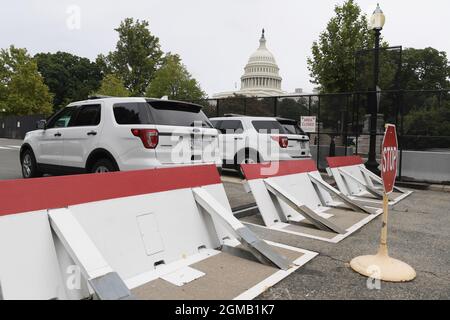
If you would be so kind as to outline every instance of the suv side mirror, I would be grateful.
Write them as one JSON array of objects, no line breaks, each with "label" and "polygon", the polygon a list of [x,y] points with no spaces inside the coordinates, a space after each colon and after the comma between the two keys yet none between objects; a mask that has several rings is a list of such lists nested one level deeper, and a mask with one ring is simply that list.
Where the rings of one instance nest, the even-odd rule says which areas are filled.
[{"label": "suv side mirror", "polygon": [[43,130],[47,129],[46,128],[47,122],[46,120],[39,120],[37,123],[37,128]]}]

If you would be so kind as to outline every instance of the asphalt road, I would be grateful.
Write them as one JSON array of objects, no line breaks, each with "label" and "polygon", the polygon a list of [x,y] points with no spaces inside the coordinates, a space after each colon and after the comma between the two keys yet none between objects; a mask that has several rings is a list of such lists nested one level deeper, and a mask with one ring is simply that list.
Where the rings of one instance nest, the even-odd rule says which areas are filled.
[{"label": "asphalt road", "polygon": [[[255,227],[250,227],[259,235],[269,240],[318,252],[318,256],[294,273],[261,295],[258,299],[369,299],[450,299],[450,193],[446,192],[415,190],[413,194],[395,206],[389,213],[389,225],[388,243],[391,256],[406,262],[415,268],[417,276],[414,281],[407,283],[390,283],[382,282],[379,289],[368,289],[366,278],[354,272],[348,264],[351,259],[360,255],[375,254],[378,248],[381,226],[381,215],[339,243],[334,244]],[[226,181],[225,186],[232,207],[254,201],[251,194],[245,194],[242,185]]]},{"label": "asphalt road", "polygon": [[18,179],[22,178],[20,163],[19,158],[19,150],[23,140],[4,139],[0,138],[0,180],[9,179]]},{"label": "asphalt road", "polygon": [[[410,283],[381,283],[380,289],[369,289],[365,278],[353,272],[348,263],[355,256],[377,253],[381,224],[381,216],[371,222],[338,244],[333,244],[274,231],[270,231],[256,227],[252,227],[255,232],[270,240],[318,252],[321,254],[291,275],[261,295],[258,299],[450,299],[450,193],[446,192],[416,190],[413,194],[390,210],[388,242],[391,256],[403,260],[415,268],[418,277]],[[0,139],[0,179],[12,179],[21,178],[19,155],[20,140]],[[236,174],[227,173],[223,180],[232,208],[254,202],[252,195],[246,193]]]}]

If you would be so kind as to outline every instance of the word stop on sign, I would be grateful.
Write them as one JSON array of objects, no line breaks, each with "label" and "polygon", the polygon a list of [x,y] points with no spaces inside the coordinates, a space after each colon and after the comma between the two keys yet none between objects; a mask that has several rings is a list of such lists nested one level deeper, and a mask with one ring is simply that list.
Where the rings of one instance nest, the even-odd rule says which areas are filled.
[{"label": "word stop on sign", "polygon": [[397,165],[397,147],[384,147],[383,149],[382,156],[383,154],[382,169],[383,173],[384,173],[395,170]]}]

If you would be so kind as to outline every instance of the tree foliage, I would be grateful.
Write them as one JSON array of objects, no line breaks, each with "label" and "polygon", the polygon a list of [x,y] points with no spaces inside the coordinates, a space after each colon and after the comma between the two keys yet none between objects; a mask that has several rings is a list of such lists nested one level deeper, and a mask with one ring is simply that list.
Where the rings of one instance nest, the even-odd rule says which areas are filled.
[{"label": "tree foliage", "polygon": [[188,71],[178,55],[169,53],[164,57],[164,61],[161,67],[156,71],[154,80],[150,84],[146,93],[146,96],[160,98],[158,97],[167,96],[171,99],[180,100],[197,100],[205,98],[206,94],[202,90],[199,84],[191,75]]},{"label": "tree foliage", "polygon": [[331,18],[327,25],[326,30],[320,34],[319,40],[314,42],[312,48],[312,57],[307,58],[308,66],[312,80],[311,82],[319,86],[322,92],[331,93],[353,91],[354,87],[355,53],[357,50],[366,49],[373,47],[374,39],[374,35],[368,28],[366,16],[362,14],[359,6],[352,0],[348,0],[341,6],[335,6],[335,16]]},{"label": "tree foliage", "polygon": [[450,88],[450,65],[445,52],[441,52],[433,48],[429,47],[424,49],[420,49],[408,48],[403,51],[402,68],[401,82],[404,89],[413,90],[433,90],[446,89]]},{"label": "tree foliage", "polygon": [[54,53],[40,53],[35,56],[38,66],[39,71],[44,78],[45,82],[54,96],[53,105],[58,109],[73,101],[82,100],[87,99],[88,95],[99,88],[102,77],[99,67],[93,62],[86,58],[79,57],[75,55],[65,52],[58,52]]},{"label": "tree foliage", "polygon": [[[450,142],[450,104],[448,101],[440,106],[435,100],[431,106],[425,106],[414,110],[405,115],[404,120],[404,132],[406,136],[402,140],[404,149],[423,150],[433,148],[443,148],[448,149]],[[433,99],[430,97],[428,102]]]},{"label": "tree foliage", "polygon": [[[405,148],[411,149],[446,148],[450,145],[450,98],[448,93],[440,92],[412,91],[408,91],[403,93],[404,131],[406,137],[403,143]],[[437,49],[430,48],[418,49],[409,48],[404,50],[403,57],[401,78],[402,88],[409,90],[437,90],[450,88],[449,77],[450,79],[450,65],[445,52],[439,52]]]},{"label": "tree foliage", "polygon": [[119,36],[115,51],[111,52],[107,55],[99,55],[96,61],[101,68],[104,74],[112,73],[120,77],[123,81],[125,86],[133,96],[140,96],[144,94],[149,84],[155,77],[155,73],[162,61],[161,60],[163,53],[160,48],[159,38],[151,34],[148,28],[149,24],[147,21],[134,20],[133,18],[126,18],[116,30]]},{"label": "tree foliage", "polygon": [[26,49],[18,48],[10,45],[10,49],[0,49],[0,111],[10,114],[18,115],[41,114],[50,114],[52,111],[52,96],[38,71],[37,64],[27,52]]},{"label": "tree foliage", "polygon": [[123,97],[128,97],[130,94],[128,90],[125,87],[122,80],[116,76],[112,74],[107,74],[103,79],[101,83],[100,89],[96,92],[96,94],[108,96]]}]

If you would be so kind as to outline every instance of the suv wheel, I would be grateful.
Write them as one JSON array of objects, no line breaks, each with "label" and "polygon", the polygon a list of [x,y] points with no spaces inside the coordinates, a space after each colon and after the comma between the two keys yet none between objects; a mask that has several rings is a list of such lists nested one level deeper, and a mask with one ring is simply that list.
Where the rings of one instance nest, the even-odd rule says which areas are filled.
[{"label": "suv wheel", "polygon": [[90,173],[104,173],[118,171],[113,163],[108,159],[100,159],[93,165],[90,171]]},{"label": "suv wheel", "polygon": [[22,158],[21,162],[22,170],[22,174],[23,178],[27,179],[30,178],[38,177],[42,176],[42,175],[37,168],[37,166],[35,158],[33,152],[30,150],[26,150],[23,155]]}]

